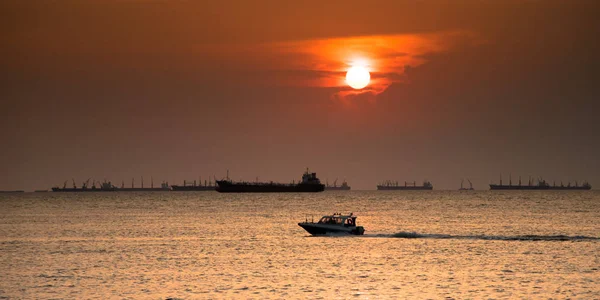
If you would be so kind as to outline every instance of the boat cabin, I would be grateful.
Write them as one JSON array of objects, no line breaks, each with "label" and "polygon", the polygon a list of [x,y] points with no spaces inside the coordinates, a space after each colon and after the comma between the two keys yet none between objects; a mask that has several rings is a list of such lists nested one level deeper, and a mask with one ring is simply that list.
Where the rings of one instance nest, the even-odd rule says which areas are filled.
[{"label": "boat cabin", "polygon": [[330,216],[323,216],[318,222],[318,224],[327,224],[343,226],[347,227],[350,226],[356,226],[356,216],[352,216],[352,214],[346,216],[338,213],[337,213]]}]

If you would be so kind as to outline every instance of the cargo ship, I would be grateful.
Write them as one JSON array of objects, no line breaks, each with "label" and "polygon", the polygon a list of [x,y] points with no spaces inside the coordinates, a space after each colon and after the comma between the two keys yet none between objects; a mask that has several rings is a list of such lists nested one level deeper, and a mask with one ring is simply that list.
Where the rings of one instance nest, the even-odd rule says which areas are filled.
[{"label": "cargo ship", "polygon": [[287,184],[271,182],[234,182],[229,179],[229,175],[226,180],[216,180],[217,186],[216,190],[221,193],[293,193],[316,192],[323,192],[326,186],[320,182],[315,173],[311,173],[307,170],[303,175],[301,181],[298,183],[294,183]]},{"label": "cargo ship", "polygon": [[404,181],[404,185],[400,185],[397,181],[391,181],[389,180],[377,185],[377,190],[431,190],[433,189],[433,185],[428,181],[427,180],[423,182],[423,185],[419,186],[416,185],[416,181],[415,180],[412,184],[405,182]]},{"label": "cargo ship", "polygon": [[534,183],[534,180],[530,177],[527,185],[523,185],[521,181],[521,177],[519,177],[518,185],[513,185],[511,177],[509,177],[509,185],[503,185],[502,176],[500,178],[500,184],[490,184],[490,190],[590,190],[591,186],[588,182],[584,182],[580,186],[577,181],[573,186],[570,182],[565,186],[562,182],[557,186],[555,182],[551,185],[541,178],[537,180],[537,183]]},{"label": "cargo ship", "polygon": [[351,187],[347,184],[348,183],[344,180],[340,186],[337,186],[337,178],[334,182],[333,186],[331,186],[327,183],[326,182],[325,189],[326,190],[351,190]]},{"label": "cargo ship", "polygon": [[131,187],[126,187],[123,181],[121,187],[114,186],[111,181],[97,182],[101,185],[97,186],[94,180],[90,188],[89,183],[90,179],[84,182],[81,187],[77,187],[74,179],[72,187],[66,187],[67,182],[64,183],[62,188],[57,186],[53,187],[52,190],[54,192],[138,192],[161,191],[169,191],[170,189],[168,182],[163,182],[160,187],[154,187],[152,179],[151,183],[151,187],[144,187],[143,178],[141,187],[135,187],[133,178]]},{"label": "cargo ship", "polygon": [[89,178],[87,181],[83,183],[81,187],[77,187],[77,186],[74,180],[73,181],[72,187],[67,187],[67,181],[64,182],[62,188],[57,186],[51,188],[53,192],[96,192],[113,191],[117,188],[109,181],[101,182],[99,187],[96,187],[96,182],[94,181],[91,187],[88,186],[89,182]]},{"label": "cargo ship", "polygon": [[171,189],[168,183],[169,182],[163,181],[160,186],[161,187],[154,187],[153,183],[153,179],[151,177],[151,186],[149,187],[144,187],[144,181],[142,176],[141,181],[141,187],[135,187],[134,183],[134,179],[132,177],[131,187],[125,187],[125,185],[123,181],[121,187],[113,189],[115,190],[113,191],[122,192],[139,192],[160,191],[170,191]]},{"label": "cargo ship", "polygon": [[172,185],[171,187],[173,191],[212,191],[216,190],[216,186],[209,180],[207,183],[206,179],[203,186],[202,183],[201,178],[198,183],[198,185],[195,179],[193,182],[185,180],[183,185]]}]

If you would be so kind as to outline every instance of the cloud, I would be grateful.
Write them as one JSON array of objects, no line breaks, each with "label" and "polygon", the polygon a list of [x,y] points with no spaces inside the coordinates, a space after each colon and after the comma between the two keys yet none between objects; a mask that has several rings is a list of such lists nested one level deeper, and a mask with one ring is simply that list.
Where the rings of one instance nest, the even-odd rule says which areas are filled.
[{"label": "cloud", "polygon": [[[359,36],[276,42],[227,48],[219,45],[208,49],[215,55],[225,55],[227,60],[240,66],[260,71],[262,75],[255,78],[263,84],[310,87],[334,88],[338,91],[331,95],[338,100],[362,94],[369,95],[377,95],[383,92],[393,83],[406,82],[406,74],[414,68],[426,63],[428,55],[450,51],[463,41],[476,39],[475,34],[463,31],[446,31],[434,33]],[[352,66],[357,64],[365,66],[371,73],[371,82],[367,88],[360,90],[350,89],[345,82],[345,73]]]}]

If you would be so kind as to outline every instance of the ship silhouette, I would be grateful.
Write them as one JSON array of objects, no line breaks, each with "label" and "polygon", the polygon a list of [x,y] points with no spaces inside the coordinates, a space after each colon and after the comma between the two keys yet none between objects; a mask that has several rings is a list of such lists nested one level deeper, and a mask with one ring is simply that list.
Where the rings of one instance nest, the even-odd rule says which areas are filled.
[{"label": "ship silhouette", "polygon": [[527,185],[523,185],[521,181],[520,175],[518,185],[512,185],[512,177],[513,176],[509,175],[509,185],[503,185],[502,177],[500,174],[500,184],[489,184],[491,190],[590,190],[591,186],[589,183],[584,181],[580,186],[577,181],[572,186],[570,182],[565,186],[561,181],[560,185],[556,185],[556,181],[551,185],[541,178],[537,179],[537,183],[534,183],[534,179],[530,176]]},{"label": "ship silhouette", "polygon": [[411,184],[405,181],[403,185],[399,185],[397,181],[394,181],[388,180],[378,185],[377,186],[377,190],[431,190],[433,189],[433,185],[429,181],[425,180],[421,186],[417,186],[415,181]]},{"label": "ship silhouette", "polygon": [[338,179],[334,180],[334,184],[332,186],[327,183],[326,182],[325,189],[326,190],[350,190],[351,188],[347,183],[345,179],[339,187],[337,184],[337,180]]},{"label": "ship silhouette", "polygon": [[295,183],[293,182],[289,184],[270,182],[234,182],[229,179],[229,174],[225,180],[217,180],[217,191],[223,193],[284,193],[307,192],[320,192],[324,191],[325,187],[316,176],[316,173],[311,173],[307,169],[299,183]]}]

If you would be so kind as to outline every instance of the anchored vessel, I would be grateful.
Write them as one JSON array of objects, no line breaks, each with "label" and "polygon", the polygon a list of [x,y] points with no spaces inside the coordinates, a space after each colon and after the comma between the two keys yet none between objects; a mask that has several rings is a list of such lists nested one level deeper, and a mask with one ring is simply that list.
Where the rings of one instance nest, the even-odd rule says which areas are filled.
[{"label": "anchored vessel", "polygon": [[459,190],[474,190],[473,186],[470,180],[468,178],[467,181],[468,181],[470,186],[469,188],[463,187],[463,184],[464,180],[461,180],[461,186]]},{"label": "anchored vessel", "polygon": [[356,225],[356,217],[351,213],[348,215],[343,215],[339,213],[335,213],[332,215],[327,215],[322,217],[317,223],[305,221],[297,224],[304,229],[312,235],[323,235],[329,233],[341,233],[359,235],[364,235],[364,227]]},{"label": "anchored vessel", "polygon": [[198,185],[195,179],[193,182],[184,180],[184,184],[182,185],[172,185],[171,187],[173,191],[214,191],[217,187],[209,180],[207,183],[206,179],[203,186],[202,183],[201,178],[198,183]]},{"label": "anchored vessel", "polygon": [[575,182],[575,185],[571,185],[570,181],[566,186],[562,182],[557,186],[555,182],[551,185],[541,178],[536,181],[538,182],[534,184],[534,180],[530,177],[527,185],[523,185],[521,182],[521,177],[519,177],[519,181],[518,185],[513,185],[511,177],[509,177],[509,185],[503,185],[502,181],[502,177],[500,177],[500,184],[490,184],[490,189],[493,190],[591,190],[591,185],[587,182],[583,182],[582,186]]},{"label": "anchored vessel", "polygon": [[271,182],[233,182],[228,178],[224,180],[217,180],[217,191],[223,193],[273,193],[296,192],[323,192],[325,187],[316,176],[316,173],[309,173],[308,170],[303,174],[301,182],[286,184]]},{"label": "anchored vessel", "polygon": [[377,190],[431,190],[433,189],[433,185],[428,181],[424,181],[422,186],[418,186],[416,185],[416,181],[411,184],[404,182],[404,185],[399,185],[397,181],[395,182],[391,181],[387,180],[389,181],[386,181],[381,184],[377,185]]},{"label": "anchored vessel", "polygon": [[121,192],[144,191],[169,191],[170,188],[167,182],[163,182],[160,187],[154,187],[152,179],[151,182],[151,187],[144,187],[143,178],[141,187],[135,187],[133,178],[132,181],[131,187],[126,187],[123,181],[121,187],[114,186],[111,181],[97,182],[100,184],[97,188],[96,181],[93,181],[91,187],[89,187],[89,183],[90,179],[84,182],[81,187],[77,187],[75,182],[73,179],[73,186],[70,188],[66,188],[67,182],[64,183],[62,188],[57,186],[52,188],[52,192]]},{"label": "anchored vessel", "polygon": [[347,184],[348,183],[344,180],[340,186],[337,186],[337,178],[334,182],[333,186],[331,186],[327,183],[325,187],[325,190],[349,190],[352,188]]},{"label": "anchored vessel", "polygon": [[51,188],[53,192],[94,192],[115,191],[117,188],[109,181],[102,182],[98,188],[94,180],[92,187],[88,187],[89,179],[80,187],[77,187],[75,181],[73,180],[73,187],[66,187],[68,181],[65,181],[62,188],[57,186]]}]

